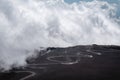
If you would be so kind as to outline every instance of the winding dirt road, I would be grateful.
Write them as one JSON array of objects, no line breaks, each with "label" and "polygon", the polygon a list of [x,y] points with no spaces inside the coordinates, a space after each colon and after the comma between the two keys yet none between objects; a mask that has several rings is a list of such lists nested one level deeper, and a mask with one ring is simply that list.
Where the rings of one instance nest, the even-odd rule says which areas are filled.
[{"label": "winding dirt road", "polygon": [[[79,53],[76,54],[78,55],[72,55],[64,56],[66,55],[56,56],[50,56],[46,58],[48,60],[54,63],[49,63],[35,64],[28,64],[28,66],[26,67],[33,69],[41,69],[45,71],[47,71],[47,67],[45,66],[49,65],[60,64],[66,65],[70,65],[78,63],[80,61],[80,57],[86,57],[91,58],[94,56],[90,55],[86,55]],[[36,74],[37,76],[37,73],[33,71],[16,71],[16,73],[30,73],[30,75],[24,77],[19,79],[20,80],[25,80],[35,76]],[[98,55],[101,55],[101,53],[92,51],[90,47],[88,47],[88,50],[87,48],[86,52]],[[66,61],[62,61],[56,60],[54,59],[59,57],[63,57],[66,58]],[[71,57],[76,57],[76,60],[74,61],[70,60]],[[51,51],[47,52],[46,54],[40,55],[42,56],[47,54]],[[69,59],[68,60],[68,58],[69,58]],[[42,67],[41,68],[41,66],[42,66]]]}]

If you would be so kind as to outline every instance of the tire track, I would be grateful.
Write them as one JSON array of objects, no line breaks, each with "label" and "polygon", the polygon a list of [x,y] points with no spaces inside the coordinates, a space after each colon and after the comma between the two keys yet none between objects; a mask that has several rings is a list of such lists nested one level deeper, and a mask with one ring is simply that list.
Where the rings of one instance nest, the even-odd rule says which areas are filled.
[{"label": "tire track", "polygon": [[30,75],[24,77],[18,80],[25,80],[32,77],[36,75],[36,73],[32,71],[14,71],[17,73],[24,73],[22,72],[26,73],[30,73]]}]

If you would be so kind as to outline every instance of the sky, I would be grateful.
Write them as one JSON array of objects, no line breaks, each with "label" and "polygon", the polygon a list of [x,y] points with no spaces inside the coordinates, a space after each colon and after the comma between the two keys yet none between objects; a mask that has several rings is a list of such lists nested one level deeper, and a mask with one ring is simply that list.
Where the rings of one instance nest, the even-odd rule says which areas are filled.
[{"label": "sky", "polygon": [[81,0],[64,0],[69,3],[80,1]]},{"label": "sky", "polygon": [[[69,3],[81,1],[93,1],[91,0],[64,0]],[[102,1],[106,1],[111,3],[115,2],[113,3],[120,3],[120,0],[100,0]]]},{"label": "sky", "polygon": [[[102,1],[106,1],[110,3],[113,3],[118,4],[119,8],[120,6],[120,0],[99,0]],[[92,0],[64,0],[65,2],[70,3],[70,4],[74,2],[85,1],[94,1]],[[118,9],[116,13],[117,14],[116,17],[120,17],[120,9]]]}]

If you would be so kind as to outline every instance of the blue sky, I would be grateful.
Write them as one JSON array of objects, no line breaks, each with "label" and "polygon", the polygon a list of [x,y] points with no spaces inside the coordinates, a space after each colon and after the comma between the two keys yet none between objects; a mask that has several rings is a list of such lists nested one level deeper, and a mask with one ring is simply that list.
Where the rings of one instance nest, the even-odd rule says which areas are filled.
[{"label": "blue sky", "polygon": [[69,3],[80,1],[81,0],[64,0]]},{"label": "blue sky", "polygon": [[[64,0],[69,3],[81,1],[93,1],[91,0]],[[113,3],[120,3],[120,0],[103,0],[101,1],[106,1],[111,3],[115,2]]]},{"label": "blue sky", "polygon": [[93,1],[91,0],[63,0],[69,3],[81,1]]},{"label": "blue sky", "polygon": [[[100,0],[102,1],[106,1],[110,3],[114,3],[118,4],[119,8],[120,6],[120,0]],[[63,0],[69,3],[82,1],[93,1],[91,0]],[[118,9],[117,12],[117,16],[119,16],[120,18],[120,9]]]}]

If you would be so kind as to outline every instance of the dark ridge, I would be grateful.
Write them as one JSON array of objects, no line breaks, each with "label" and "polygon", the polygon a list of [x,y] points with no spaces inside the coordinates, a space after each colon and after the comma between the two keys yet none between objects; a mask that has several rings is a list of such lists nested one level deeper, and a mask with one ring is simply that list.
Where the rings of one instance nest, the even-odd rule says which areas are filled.
[{"label": "dark ridge", "polygon": [[53,47],[49,47],[45,50],[49,51],[47,50],[54,50],[58,48]]},{"label": "dark ridge", "polygon": [[110,49],[120,50],[120,46],[110,45],[105,48]]}]

